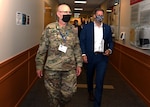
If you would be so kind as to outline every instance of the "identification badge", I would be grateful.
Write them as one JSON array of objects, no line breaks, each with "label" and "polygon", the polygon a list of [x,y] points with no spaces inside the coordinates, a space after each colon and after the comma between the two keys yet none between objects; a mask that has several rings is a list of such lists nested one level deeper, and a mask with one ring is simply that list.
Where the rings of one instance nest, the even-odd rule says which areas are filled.
[{"label": "identification badge", "polygon": [[66,53],[67,49],[67,47],[63,45],[60,44],[58,48],[59,51]]}]

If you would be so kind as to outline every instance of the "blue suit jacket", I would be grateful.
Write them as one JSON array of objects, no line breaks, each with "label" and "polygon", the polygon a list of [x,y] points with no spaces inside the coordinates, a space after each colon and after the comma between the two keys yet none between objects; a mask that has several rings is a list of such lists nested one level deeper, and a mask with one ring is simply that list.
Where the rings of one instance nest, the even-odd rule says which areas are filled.
[{"label": "blue suit jacket", "polygon": [[[90,57],[92,57],[93,54],[94,56],[94,22],[90,22],[92,23],[89,23],[85,25],[84,26],[80,34],[80,44],[82,52],[82,54],[86,54],[88,57],[88,61]],[[107,25],[103,23],[103,38],[105,42],[105,48],[110,49],[112,50],[113,48],[112,34],[110,26]],[[104,57],[106,57],[105,55]]]}]

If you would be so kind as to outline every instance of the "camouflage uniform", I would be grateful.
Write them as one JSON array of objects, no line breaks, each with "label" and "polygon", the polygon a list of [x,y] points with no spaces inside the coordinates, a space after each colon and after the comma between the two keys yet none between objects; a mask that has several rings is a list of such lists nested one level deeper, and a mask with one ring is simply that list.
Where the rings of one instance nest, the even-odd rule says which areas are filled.
[{"label": "camouflage uniform", "polygon": [[[76,90],[77,81],[76,78],[76,67],[78,66],[82,67],[81,49],[80,49],[78,37],[74,30],[74,26],[70,24],[68,24],[64,27],[60,28],[57,21],[53,23],[50,23],[45,29],[42,34],[41,40],[39,46],[36,57],[36,68],[37,70],[41,70],[45,69],[44,76],[44,78],[45,86],[48,91],[49,98],[50,102],[50,107],[56,107],[60,104],[62,104],[62,105],[69,101]],[[58,48],[60,44],[61,44],[67,47],[67,49],[66,53],[59,51]],[[67,39],[63,39],[63,35],[65,38]],[[46,56],[46,60],[45,58]]]}]

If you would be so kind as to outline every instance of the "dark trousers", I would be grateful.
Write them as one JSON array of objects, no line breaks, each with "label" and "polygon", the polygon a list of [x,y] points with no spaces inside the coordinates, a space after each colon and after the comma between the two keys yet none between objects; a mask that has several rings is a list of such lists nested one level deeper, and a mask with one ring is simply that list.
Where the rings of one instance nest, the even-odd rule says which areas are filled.
[{"label": "dark trousers", "polygon": [[101,54],[95,54],[94,56],[93,54],[91,61],[90,59],[90,63],[88,59],[87,70],[87,79],[88,91],[89,93],[93,92],[94,88],[93,83],[94,79],[94,75],[96,72],[95,79],[95,83],[96,85],[95,90],[95,94],[94,92],[95,96],[94,107],[100,107],[102,98],[103,85],[104,77],[105,74],[108,61],[108,57],[107,59],[105,55],[105,57]]}]

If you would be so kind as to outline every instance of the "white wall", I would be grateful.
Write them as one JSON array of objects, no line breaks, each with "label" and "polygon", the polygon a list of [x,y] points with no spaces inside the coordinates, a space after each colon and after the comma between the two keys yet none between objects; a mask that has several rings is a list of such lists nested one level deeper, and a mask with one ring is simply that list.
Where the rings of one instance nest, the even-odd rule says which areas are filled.
[{"label": "white wall", "polygon": [[[44,4],[43,0],[0,0],[0,63],[30,48],[38,44],[44,25]],[[18,11],[24,13],[30,16],[30,24],[28,25],[16,25],[16,12]]]},{"label": "white wall", "polygon": [[126,40],[129,41],[130,31],[130,23],[131,17],[130,19],[131,13],[131,11],[130,0],[119,0],[121,1],[120,8],[120,32],[126,32]]}]

